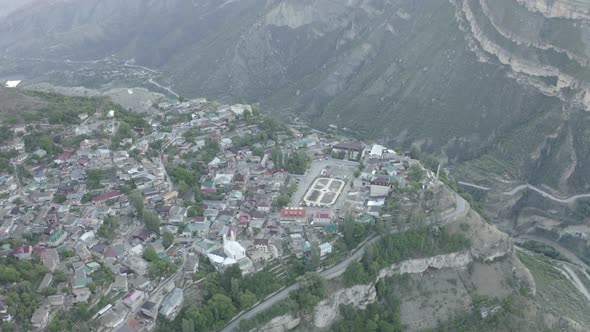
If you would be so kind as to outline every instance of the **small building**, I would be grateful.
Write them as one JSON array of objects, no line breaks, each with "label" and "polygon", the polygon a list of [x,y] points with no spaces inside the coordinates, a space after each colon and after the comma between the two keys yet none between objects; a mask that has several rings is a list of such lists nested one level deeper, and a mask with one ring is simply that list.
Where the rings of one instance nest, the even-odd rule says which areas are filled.
[{"label": "small building", "polygon": [[305,224],[307,220],[307,213],[305,208],[287,207],[281,209],[280,214],[280,220],[279,220],[281,224]]},{"label": "small building", "polygon": [[146,301],[141,307],[141,311],[144,315],[153,319],[157,318],[158,310],[158,305],[155,303],[151,301]]},{"label": "small building", "polygon": [[174,288],[165,298],[163,301],[159,312],[165,317],[170,320],[174,319],[174,318],[182,307],[183,299],[183,290],[180,288]]},{"label": "small building", "polygon": [[4,301],[0,300],[0,322],[8,322],[12,321],[12,317],[10,313],[8,311],[8,307],[6,303]]},{"label": "small building", "polygon": [[50,247],[56,247],[63,243],[67,237],[68,233],[64,230],[63,229],[59,229],[50,236],[47,240],[47,245]]},{"label": "small building", "polygon": [[268,252],[269,248],[269,240],[267,239],[255,239],[254,241],[254,245],[257,250],[264,252]]},{"label": "small building", "polygon": [[187,256],[186,263],[184,267],[184,271],[188,274],[193,274],[197,272],[199,264],[199,257],[193,253],[192,253]]},{"label": "small building", "polygon": [[118,291],[123,292],[127,292],[128,290],[128,278],[127,274],[123,273],[124,274],[118,274],[115,276],[115,280],[112,286],[112,289]]},{"label": "small building", "polygon": [[371,148],[371,150],[369,154],[369,158],[372,159],[381,159],[383,155],[383,153],[386,149],[385,147],[377,144],[374,144]]},{"label": "small building", "polygon": [[327,242],[319,245],[320,253],[320,257],[322,257],[332,252],[333,248],[331,244]]},{"label": "small building", "polygon": [[41,291],[45,289],[50,286],[50,285],[53,280],[53,275],[50,273],[46,273],[40,284],[38,288],[38,291]]},{"label": "small building", "polygon": [[44,328],[48,324],[49,320],[49,316],[50,310],[48,306],[42,306],[38,308],[38,309],[34,311],[30,321],[33,327],[40,330]]},{"label": "small building", "polygon": [[62,294],[58,294],[60,295],[52,295],[47,297],[48,301],[51,306],[63,306],[65,302],[65,296]]},{"label": "small building", "polygon": [[142,304],[143,302],[146,297],[146,293],[143,291],[139,289],[135,289],[125,296],[123,300],[123,303],[133,311],[137,310]]},{"label": "small building", "polygon": [[122,196],[123,194],[117,191],[112,191],[97,196],[92,199],[92,204],[95,205],[104,204],[109,201],[112,200],[116,199]]},{"label": "small building", "polygon": [[364,150],[363,144],[359,142],[342,142],[335,144],[332,148],[333,152],[337,154],[343,154],[347,159],[352,160],[359,160],[361,157]]},{"label": "small building", "polygon": [[311,224],[315,227],[320,227],[328,225],[332,223],[333,219],[332,215],[330,211],[316,211],[313,215],[312,223]]}]

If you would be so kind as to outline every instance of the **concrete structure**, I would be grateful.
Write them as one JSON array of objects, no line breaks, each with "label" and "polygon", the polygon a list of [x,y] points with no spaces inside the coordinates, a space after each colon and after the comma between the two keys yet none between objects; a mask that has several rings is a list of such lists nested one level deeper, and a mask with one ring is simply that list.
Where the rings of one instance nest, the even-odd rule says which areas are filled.
[{"label": "concrete structure", "polygon": [[133,311],[137,310],[142,305],[145,298],[146,298],[146,294],[143,290],[136,289],[132,291],[123,299],[123,303]]},{"label": "concrete structure", "polygon": [[183,294],[183,290],[180,288],[174,288],[165,298],[163,301],[159,312],[165,317],[169,320],[173,320],[182,307],[183,299],[184,301]]},{"label": "concrete structure", "polygon": [[31,318],[31,323],[34,328],[38,329],[42,329],[48,324],[49,320],[49,315],[50,311],[49,307],[43,306],[35,310]]}]

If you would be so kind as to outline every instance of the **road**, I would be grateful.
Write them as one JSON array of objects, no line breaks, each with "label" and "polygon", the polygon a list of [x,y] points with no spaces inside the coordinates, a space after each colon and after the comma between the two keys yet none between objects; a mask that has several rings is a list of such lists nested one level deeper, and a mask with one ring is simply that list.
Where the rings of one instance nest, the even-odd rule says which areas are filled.
[{"label": "road", "polygon": [[584,284],[579,278],[577,274],[566,264],[564,263],[565,264],[560,264],[562,268],[565,272],[567,277],[582,294],[586,297],[589,302],[590,300],[590,293],[587,289]]},{"label": "road", "polygon": [[460,181],[458,181],[458,184],[465,186],[466,186],[482,190],[486,191],[490,191],[491,189],[487,187],[485,187],[478,185],[466,182]]},{"label": "road", "polygon": [[165,87],[161,85],[155,81],[151,78],[150,78],[148,82],[158,87],[167,91],[171,94],[175,96],[177,98],[181,97],[169,87]]},{"label": "road", "polygon": [[[586,194],[582,194],[576,195],[566,198],[560,198],[553,195],[542,190],[535,186],[528,184],[524,184],[516,187],[509,191],[503,192],[503,195],[512,196],[521,191],[528,189],[532,190],[538,193],[542,196],[556,202],[565,204],[569,204],[574,202],[579,199],[586,198],[590,198],[590,193]],[[491,188],[486,187],[471,183],[460,181],[458,181],[458,184],[490,192]]]},{"label": "road", "polygon": [[514,237],[515,241],[519,243],[527,240],[531,240],[543,243],[552,247],[558,251],[562,255],[567,259],[573,263],[581,267],[585,270],[590,270],[590,266],[583,261],[575,254],[566,248],[562,246],[557,243],[542,237],[532,235],[524,234],[526,235],[521,235]]},{"label": "road", "polygon": [[[220,331],[227,332],[233,331],[238,328],[241,321],[245,319],[251,319],[259,313],[264,311],[281,301],[288,298],[290,292],[299,288],[298,284],[294,284],[270,296],[264,301],[257,305],[253,308],[237,317]],[[330,280],[341,275],[352,262],[357,261],[361,259],[367,247],[379,240],[382,236],[378,235],[368,239],[361,243],[358,248],[354,253],[338,264],[321,272],[320,275],[326,279]],[[462,197],[455,193],[456,202],[455,207],[452,211],[445,212],[441,217],[441,222],[446,223],[451,222],[464,215],[469,210],[469,205]],[[399,232],[399,229],[393,229],[391,233]]]},{"label": "road", "polygon": [[526,189],[530,189],[540,194],[544,197],[556,202],[569,204],[581,198],[590,198],[590,194],[581,194],[572,196],[564,199],[556,197],[536,187],[529,184],[525,184],[518,186],[509,192],[505,192],[502,194],[512,196],[518,192]]}]

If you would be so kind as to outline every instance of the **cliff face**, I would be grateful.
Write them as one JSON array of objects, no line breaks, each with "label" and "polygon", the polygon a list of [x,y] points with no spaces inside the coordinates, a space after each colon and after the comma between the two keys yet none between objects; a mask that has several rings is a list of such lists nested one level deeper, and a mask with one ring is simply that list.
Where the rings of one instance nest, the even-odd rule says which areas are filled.
[{"label": "cliff face", "polygon": [[[534,279],[514,254],[512,243],[506,234],[499,231],[493,226],[486,223],[475,212],[471,211],[446,226],[449,232],[462,234],[472,240],[472,247],[465,251],[407,260],[390,266],[381,270],[374,281],[369,284],[340,289],[330,294],[316,306],[310,322],[315,330],[323,330],[329,327],[340,318],[340,305],[351,305],[357,309],[365,309],[368,304],[378,301],[376,285],[379,280],[394,276],[407,275],[410,281],[404,295],[400,294],[402,323],[410,330],[430,329],[460,312],[465,312],[471,309],[474,295],[482,295],[502,298],[514,292],[504,281],[510,278],[534,295],[536,291]],[[302,320],[291,315],[286,315],[277,318],[260,328],[260,331],[286,331],[299,325]],[[447,304],[441,307],[434,307],[433,302],[439,302]]]},{"label": "cliff face", "polygon": [[377,299],[377,295],[376,290],[373,284],[369,285],[358,285],[348,288],[342,289],[330,295],[328,299],[323,300],[315,306],[313,321],[314,326],[321,328],[325,328],[331,326],[335,320],[340,316],[340,305],[351,305],[357,309],[365,309],[367,305],[376,301]]}]

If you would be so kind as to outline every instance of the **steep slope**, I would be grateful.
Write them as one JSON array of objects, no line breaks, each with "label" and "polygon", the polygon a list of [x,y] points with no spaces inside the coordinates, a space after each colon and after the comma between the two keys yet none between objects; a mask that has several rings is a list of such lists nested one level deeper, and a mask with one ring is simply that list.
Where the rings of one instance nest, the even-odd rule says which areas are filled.
[{"label": "steep slope", "polygon": [[[378,271],[369,283],[346,285],[346,272],[342,280],[330,280],[330,293],[310,311],[297,314],[292,312],[284,316],[274,318],[257,330],[262,331],[286,331],[297,327],[297,331],[320,331],[337,326],[339,320],[346,320],[336,331],[361,329],[358,325],[364,314],[367,319],[366,326],[378,326],[385,331],[383,321],[392,321],[391,316],[397,317],[401,330],[408,331],[440,330],[447,331],[493,331],[516,330],[520,331],[551,330],[583,331],[588,329],[590,321],[585,313],[590,309],[590,303],[584,294],[585,286],[576,287],[576,280],[586,278],[584,273],[576,266],[570,266],[514,247],[508,236],[486,222],[471,209],[467,214],[441,227],[438,231],[470,239],[470,246],[457,251],[436,253],[432,256],[418,256],[386,267]],[[374,264],[374,260],[369,260],[361,259],[362,266]],[[436,194],[434,199],[440,199],[450,192]],[[421,239],[422,243],[428,243],[434,239],[427,237]],[[376,311],[375,302],[379,309],[386,307],[388,311]],[[396,247],[392,245],[387,250],[394,252]],[[409,242],[407,237],[400,242]],[[380,255],[372,253],[373,258]]]}]

